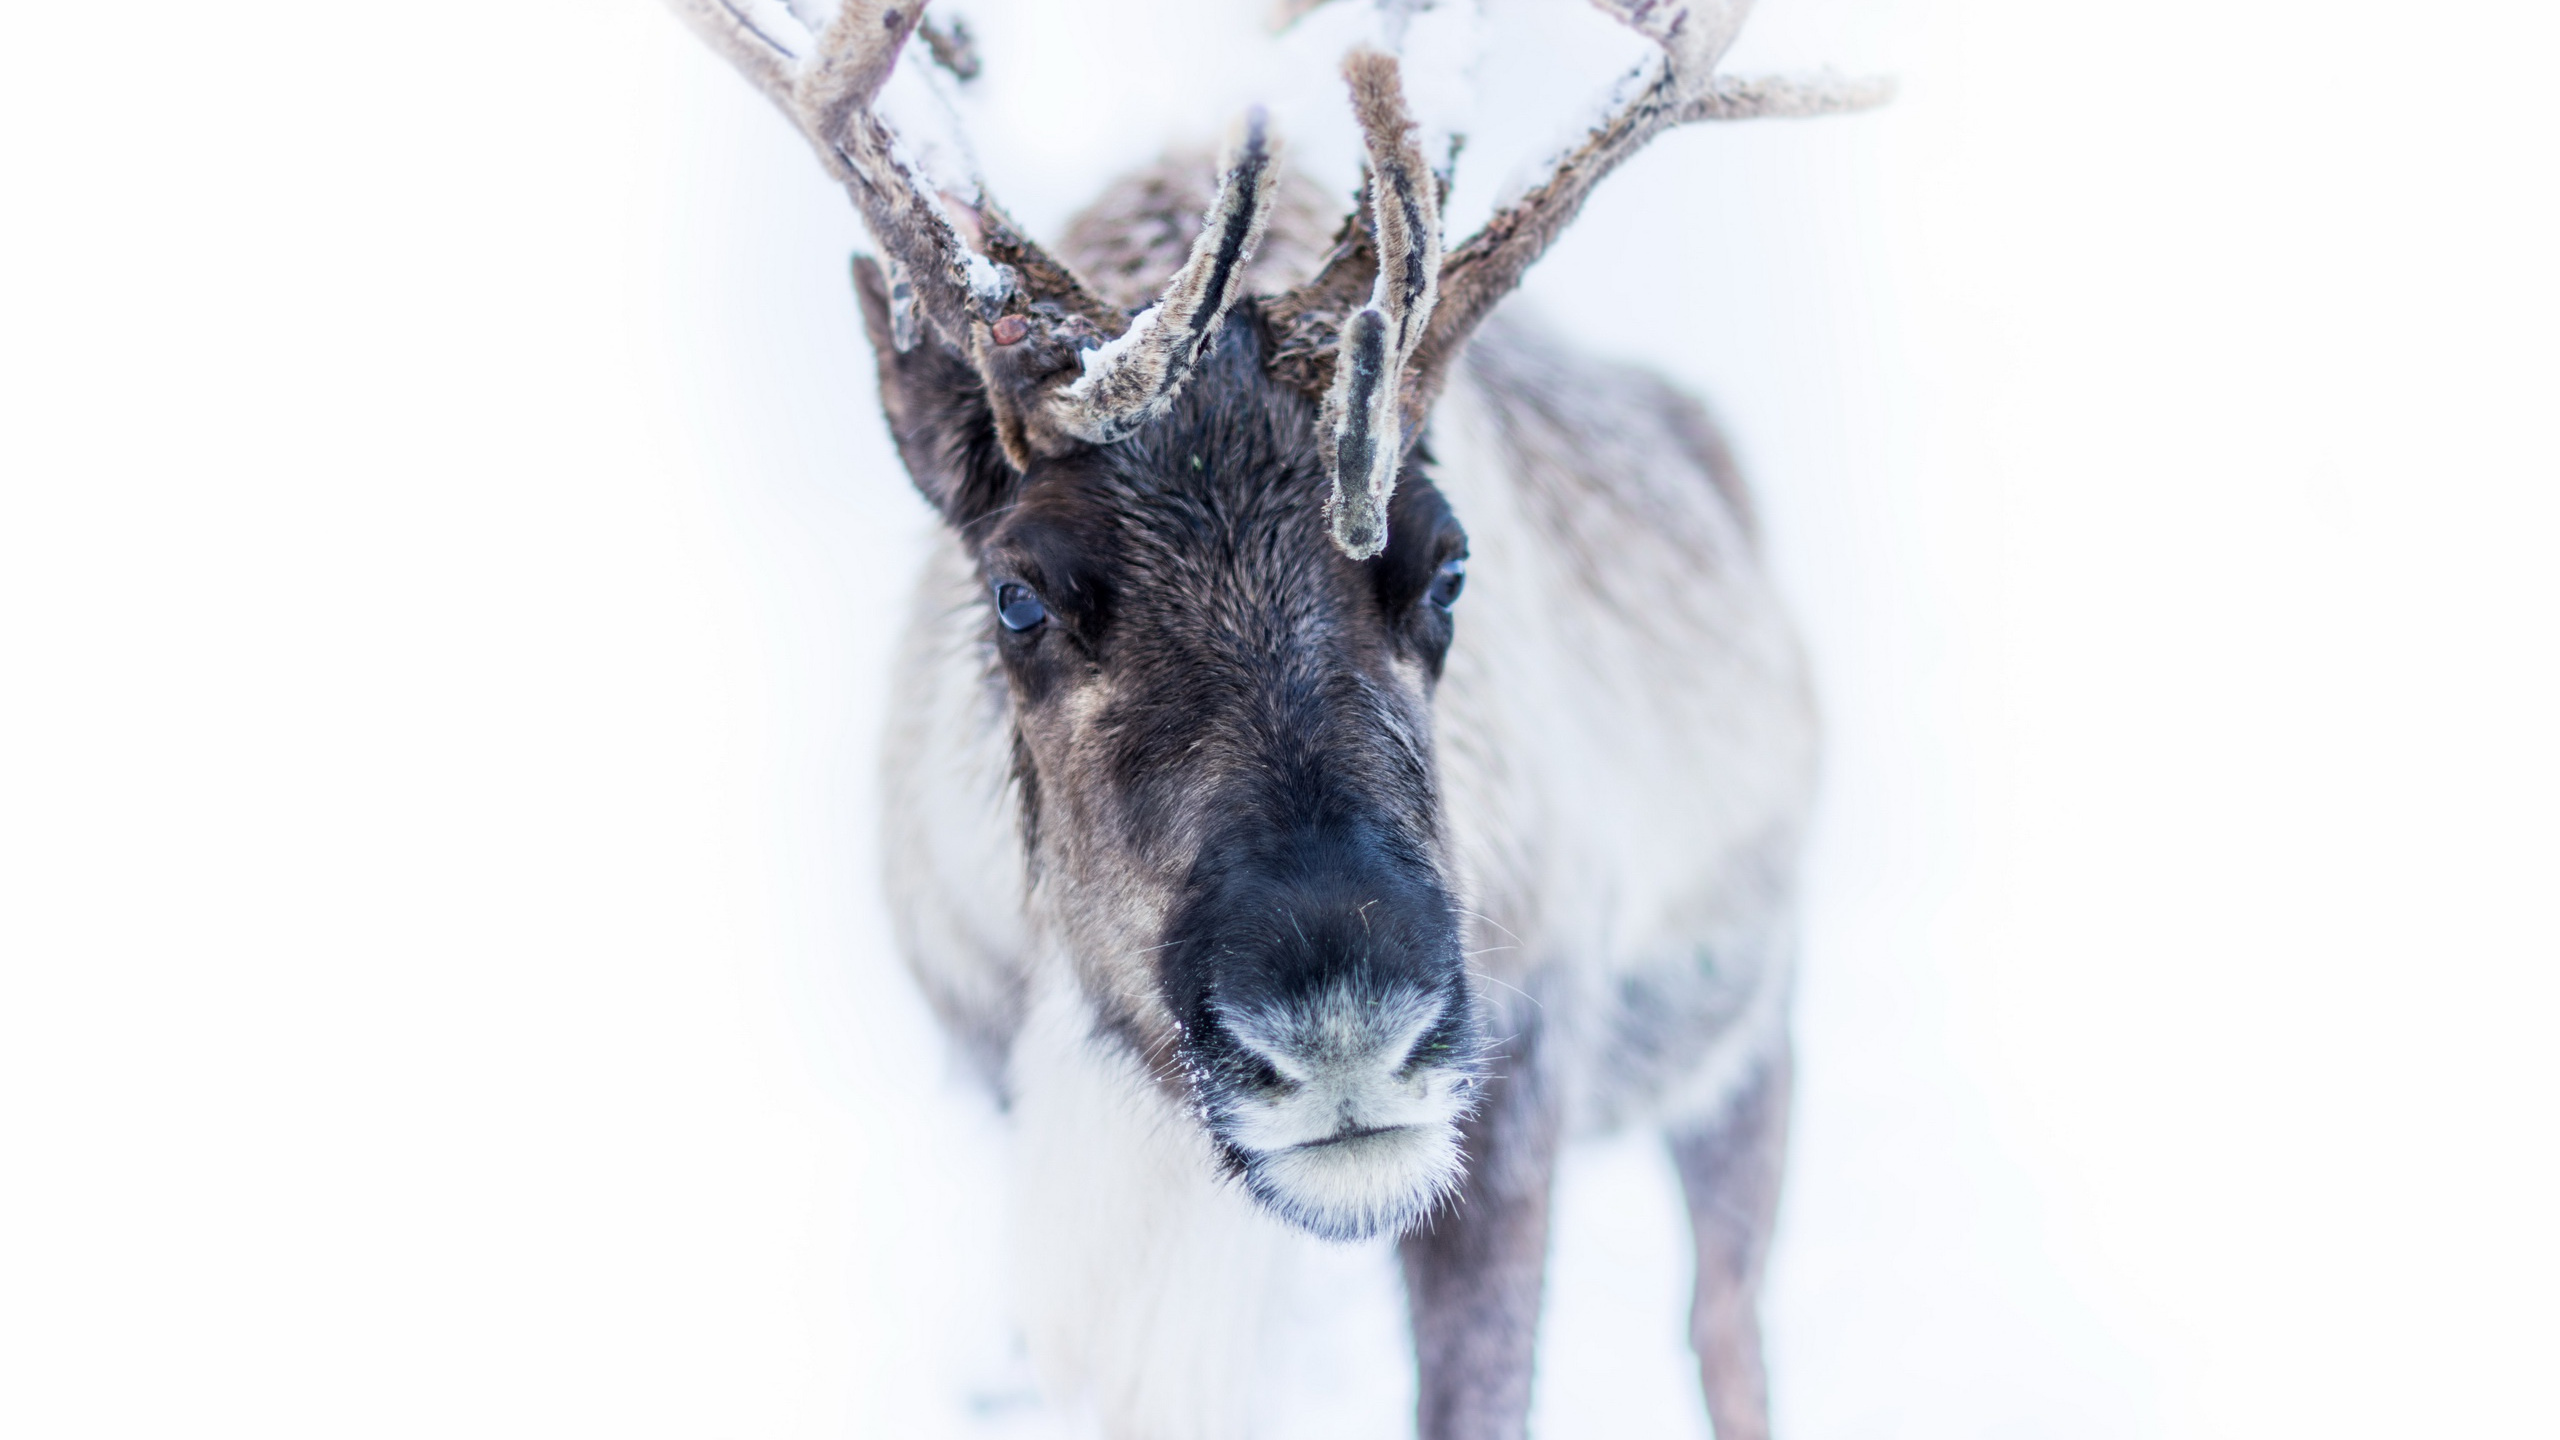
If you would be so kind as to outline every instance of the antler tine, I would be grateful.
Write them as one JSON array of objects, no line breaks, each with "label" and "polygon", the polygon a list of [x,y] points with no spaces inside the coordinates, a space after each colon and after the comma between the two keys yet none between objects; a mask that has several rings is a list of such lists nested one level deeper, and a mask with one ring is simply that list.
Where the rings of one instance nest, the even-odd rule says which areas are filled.
[{"label": "antler tine", "polygon": [[[778,0],[669,0],[681,16],[781,110],[812,144],[829,173],[846,186],[868,226],[887,254],[893,285],[916,303],[935,327],[955,343],[965,344],[972,311],[990,311],[1006,297],[1003,274],[970,253],[922,181],[897,157],[894,135],[869,109],[923,13],[921,0],[844,0],[832,21],[815,36]],[[913,335],[902,314],[900,331]]]},{"label": "antler tine", "polygon": [[1441,261],[1437,183],[1421,157],[1413,118],[1404,101],[1397,61],[1374,50],[1360,49],[1345,57],[1344,70],[1367,151],[1376,269],[1369,301],[1343,322],[1320,428],[1331,485],[1328,510],[1334,543],[1352,559],[1366,559],[1382,551],[1387,539],[1387,507],[1404,454],[1405,427],[1399,404],[1405,367],[1427,335],[1438,294]]},{"label": "antler tine", "polygon": [[985,254],[965,243],[930,184],[900,157],[896,136],[871,106],[923,16],[924,0],[843,0],[833,20],[816,36],[776,0],[670,0],[682,16],[791,118],[850,192],[888,259],[889,343],[902,352],[916,343],[915,309],[981,371],[1004,454],[1018,469],[1079,443],[1110,443],[1131,433],[1167,408],[1235,299],[1270,216],[1279,176],[1260,111],[1252,112],[1194,248],[1156,303],[1129,321],[1027,238],[992,199],[979,194],[968,201]]},{"label": "antler tine", "polygon": [[1661,47],[1680,68],[1702,76],[1710,71],[1732,44],[1757,0],[1631,0],[1590,0],[1595,7]]},{"label": "antler tine", "polygon": [[763,94],[790,115],[794,67],[813,46],[805,24],[779,3],[762,4],[747,0],[672,0],[670,5],[704,41],[723,56]]},{"label": "antler tine", "polygon": [[1446,257],[1438,315],[1409,368],[1403,399],[1407,420],[1418,423],[1436,397],[1472,332],[1571,222],[1596,184],[1663,130],[1698,121],[1829,114],[1874,108],[1892,98],[1891,80],[1833,77],[1731,79],[1713,73],[1751,8],[1751,0],[1591,0],[1596,7],[1654,42],[1663,52],[1628,78],[1624,99],[1579,145],[1555,162],[1546,178]]},{"label": "antler tine", "polygon": [[1038,300],[1056,301],[1065,313],[1089,319],[1117,318],[1060,265],[1004,224],[1007,267],[971,251],[928,182],[901,157],[895,133],[871,107],[923,17],[926,0],[842,0],[832,20],[815,35],[779,0],[669,0],[683,18],[779,107],[812,143],[829,172],[845,185],[887,258],[898,348],[914,344],[913,310],[919,309],[949,343],[965,352],[972,350],[971,327]]},{"label": "antler tine", "polygon": [[1267,226],[1279,178],[1262,111],[1256,107],[1246,118],[1243,134],[1223,168],[1219,187],[1188,257],[1153,305],[1134,318],[1118,338],[1081,354],[1082,373],[1054,397],[1051,418],[1069,434],[1092,443],[1108,443],[1125,437],[1168,407],[1240,291],[1246,270]]}]

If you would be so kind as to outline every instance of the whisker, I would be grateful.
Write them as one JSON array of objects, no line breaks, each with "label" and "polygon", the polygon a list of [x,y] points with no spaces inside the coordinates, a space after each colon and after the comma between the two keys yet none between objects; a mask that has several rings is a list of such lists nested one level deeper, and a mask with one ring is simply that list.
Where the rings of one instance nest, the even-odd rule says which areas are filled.
[{"label": "whisker", "polygon": [[1467,971],[1471,976],[1511,991],[1543,1011],[1543,1004],[1533,995],[1517,986],[1470,967]]}]

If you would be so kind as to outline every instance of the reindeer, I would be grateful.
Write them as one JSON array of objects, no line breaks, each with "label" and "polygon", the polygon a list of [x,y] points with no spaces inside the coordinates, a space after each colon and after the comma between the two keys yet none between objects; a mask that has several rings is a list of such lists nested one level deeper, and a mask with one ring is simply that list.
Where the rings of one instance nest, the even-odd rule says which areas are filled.
[{"label": "reindeer", "polygon": [[[1768,1433],[1757,1300],[1780,1183],[1790,1090],[1791,895],[1818,747],[1801,652],[1756,553],[1753,509],[1727,448],[1697,403],[1646,372],[1589,359],[1497,308],[1602,177],[1663,129],[1695,121],[1855,110],[1884,98],[1878,82],[1731,79],[1714,73],[1749,1],[1594,0],[1658,48],[1599,126],[1472,238],[1444,249],[1441,199],[1389,55],[1358,49],[1343,66],[1365,145],[1366,182],[1337,232],[1252,117],[1214,179],[1172,161],[1117,184],[1046,251],[982,191],[946,195],[909,163],[873,101],[922,20],[922,0],[850,0],[814,33],[777,0],[673,0],[682,15],[795,122],[857,205],[883,254],[853,264],[887,420],[909,475],[944,521],[900,656],[886,766],[888,884],[904,954],[939,1018],[1007,1104],[1016,1139],[1026,1336],[1048,1385],[1093,1406],[1110,1436],[1170,1440],[1246,1431],[1259,1300],[1290,1235],[1400,1238],[1426,1440],[1520,1436],[1526,1424],[1554,1162],[1565,1137],[1641,1122],[1667,1134],[1697,1240],[1693,1340],[1719,1440]],[[957,36],[925,31],[947,62]]]}]

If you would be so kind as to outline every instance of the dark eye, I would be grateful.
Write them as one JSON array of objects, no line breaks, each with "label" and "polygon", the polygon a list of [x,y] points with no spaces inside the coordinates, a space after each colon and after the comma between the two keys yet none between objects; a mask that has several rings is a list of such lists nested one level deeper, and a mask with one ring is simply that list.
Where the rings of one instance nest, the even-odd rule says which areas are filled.
[{"label": "dark eye", "polygon": [[1028,630],[1042,623],[1047,613],[1043,604],[1030,587],[1018,582],[1006,581],[996,587],[995,602],[999,619],[1007,629],[1018,632]]},{"label": "dark eye", "polygon": [[1430,603],[1444,610],[1450,609],[1462,591],[1465,583],[1466,563],[1464,557],[1454,557],[1442,563],[1435,573],[1426,594]]}]

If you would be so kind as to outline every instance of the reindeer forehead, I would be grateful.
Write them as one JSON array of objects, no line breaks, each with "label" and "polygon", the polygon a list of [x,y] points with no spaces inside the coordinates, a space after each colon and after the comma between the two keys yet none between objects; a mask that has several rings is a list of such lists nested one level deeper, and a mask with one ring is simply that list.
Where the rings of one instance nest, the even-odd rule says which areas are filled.
[{"label": "reindeer forehead", "polygon": [[1361,593],[1360,568],[1334,553],[1325,528],[1320,475],[1258,465],[1202,436],[1172,464],[1134,473],[1121,465],[1037,478],[1027,489],[987,552],[990,577],[1017,570],[1055,604],[1074,610],[1101,607],[1111,627],[1126,632],[1191,631],[1206,626],[1265,636],[1322,615],[1338,618]]},{"label": "reindeer forehead", "polygon": [[1218,345],[1218,362],[1194,377],[1169,412],[1126,440],[1035,467],[990,540],[989,553],[1031,559],[1043,572],[1098,569],[1117,573],[1120,583],[1185,585],[1215,580],[1226,584],[1303,586],[1316,578],[1357,574],[1357,567],[1328,553],[1323,514],[1327,484],[1316,448],[1314,408],[1305,397],[1267,376],[1251,326],[1230,322]]}]

